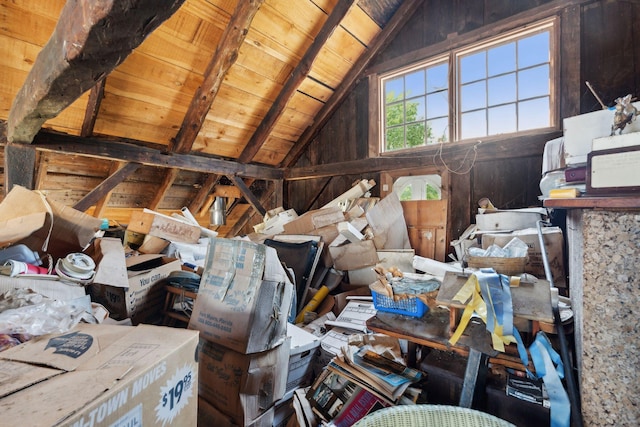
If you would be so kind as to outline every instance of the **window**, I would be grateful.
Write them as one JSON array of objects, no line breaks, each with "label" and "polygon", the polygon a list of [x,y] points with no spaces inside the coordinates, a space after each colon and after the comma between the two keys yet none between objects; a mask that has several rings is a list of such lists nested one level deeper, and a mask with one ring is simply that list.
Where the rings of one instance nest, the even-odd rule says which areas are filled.
[{"label": "window", "polygon": [[546,128],[553,126],[554,107],[552,101],[553,76],[552,63],[554,20],[548,20],[532,27],[451,51],[447,54],[380,77],[382,124],[382,150],[386,152],[447,142],[474,139]]},{"label": "window", "polygon": [[420,200],[441,200],[441,191],[442,181],[440,175],[421,175],[419,176],[403,176],[396,179],[393,184],[393,192],[396,193],[401,201]]}]

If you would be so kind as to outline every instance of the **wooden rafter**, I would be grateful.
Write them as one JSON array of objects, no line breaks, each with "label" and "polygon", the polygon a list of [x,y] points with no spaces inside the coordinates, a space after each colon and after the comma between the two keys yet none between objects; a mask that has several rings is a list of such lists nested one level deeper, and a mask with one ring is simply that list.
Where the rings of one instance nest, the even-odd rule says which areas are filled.
[{"label": "wooden rafter", "polygon": [[154,0],[78,0],[66,2],[52,36],[39,54],[23,85],[15,98],[9,114],[7,134],[9,142],[31,143],[45,121],[56,116],[64,109],[113,70],[118,65],[155,29],[175,12],[185,0],[158,1]]},{"label": "wooden rafter", "polygon": [[329,38],[355,3],[355,0],[340,0],[334,8],[327,20],[319,32],[308,50],[293,71],[271,107],[245,147],[237,160],[243,163],[247,163],[252,160],[266,140],[280,117],[289,101],[294,94],[301,83],[307,76],[316,58]]},{"label": "wooden rafter", "polygon": [[92,135],[95,124],[101,103],[104,96],[104,92],[106,77],[97,82],[90,90],[89,97],[85,111],[85,115],[83,121],[80,136],[87,137]]},{"label": "wooden rafter", "polygon": [[264,216],[266,210],[261,204],[260,200],[252,193],[247,185],[240,177],[234,176],[232,175],[227,177],[233,182],[236,187],[238,187],[243,194],[245,198],[257,212]]},{"label": "wooden rafter", "polygon": [[126,179],[129,175],[137,170],[141,165],[140,163],[127,163],[121,168],[112,174],[73,206],[76,210],[84,211],[96,203],[120,183]]},{"label": "wooden rafter", "polygon": [[[113,191],[109,191],[101,198],[96,202],[96,206],[93,215],[97,218],[101,218],[104,214],[104,213],[112,195]],[[125,163],[116,161],[111,163],[111,166],[109,172],[109,176],[114,174],[125,165]]]},{"label": "wooden rafter", "polygon": [[162,182],[149,206],[149,208],[153,210],[157,209],[160,204],[169,190],[173,184],[179,173],[179,169],[174,168],[166,169],[166,172]]},{"label": "wooden rafter", "polygon": [[245,38],[254,17],[264,0],[238,1],[233,15],[223,34],[222,39],[215,52],[213,57],[206,70],[203,83],[197,90],[192,100],[179,131],[176,136],[171,142],[168,149],[170,152],[183,153],[189,153],[219,90],[225,75],[237,59],[239,50]]},{"label": "wooden rafter", "polygon": [[180,154],[175,153],[168,155],[158,150],[150,148],[121,142],[109,141],[94,137],[88,138],[45,132],[41,132],[36,137],[33,144],[39,150],[82,155],[112,160],[118,160],[135,162],[150,166],[178,168],[199,172],[243,176],[269,180],[282,179],[284,174],[282,170],[272,167],[250,164],[245,164],[198,155]]},{"label": "wooden rafter", "polygon": [[280,166],[291,167],[299,158],[303,151],[313,139],[339,106],[360,77],[362,73],[370,62],[393,38],[419,6],[425,0],[405,0],[399,7],[389,22],[379,34],[375,38],[368,47],[367,51],[361,56],[342,81],[330,99],[321,109],[315,117],[314,123],[303,132],[299,139],[282,161]]},{"label": "wooden rafter", "polygon": [[[260,213],[254,209],[248,209],[236,222],[231,229],[227,234],[231,236],[239,235],[241,231],[254,216]],[[268,185],[267,189],[259,201],[260,205],[268,204],[269,200],[274,196],[275,186],[272,182],[271,185]]]},{"label": "wooden rafter", "polygon": [[197,194],[189,205],[188,208],[192,214],[199,212],[206,202],[207,198],[215,186],[215,185],[219,178],[217,174],[208,174],[205,181],[202,185],[200,189]]}]

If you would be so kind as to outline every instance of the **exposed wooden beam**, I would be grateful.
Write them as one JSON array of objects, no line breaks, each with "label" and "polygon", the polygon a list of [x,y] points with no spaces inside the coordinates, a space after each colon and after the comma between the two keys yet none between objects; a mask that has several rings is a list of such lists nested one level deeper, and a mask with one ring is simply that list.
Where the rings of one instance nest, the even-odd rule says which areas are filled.
[{"label": "exposed wooden beam", "polygon": [[157,191],[152,201],[149,206],[149,209],[156,210],[173,184],[178,175],[180,170],[175,168],[171,168],[166,171],[163,181]]},{"label": "exposed wooden beam", "polygon": [[89,138],[83,138],[71,135],[46,132],[40,132],[33,141],[38,150],[81,155],[106,159],[128,161],[139,163],[150,166],[179,168],[199,172],[241,176],[269,180],[282,179],[284,175],[282,170],[273,167],[249,164],[241,164],[236,162],[198,155],[178,154],[168,154],[156,149],[120,142],[110,141],[93,137]]},{"label": "exposed wooden beam", "polygon": [[208,174],[205,180],[197,194],[189,205],[188,208],[191,213],[194,214],[200,211],[214,187],[219,178],[217,174]]},{"label": "exposed wooden beam", "polygon": [[[259,213],[253,209],[248,209],[236,222],[230,230],[228,234],[229,237],[234,237],[238,235],[241,231],[253,217]],[[260,204],[263,205],[268,204],[269,199],[272,197],[275,190],[275,185],[268,185],[267,189],[263,195],[260,200]],[[264,214],[261,215],[264,217]]]},{"label": "exposed wooden beam", "polygon": [[45,121],[56,116],[122,62],[151,32],[172,15],[185,0],[77,0],[66,2],[52,36],[39,54],[23,85],[15,98],[9,114],[7,135],[10,142],[30,143]]},{"label": "exposed wooden beam", "polygon": [[503,159],[516,156],[521,157],[539,157],[546,141],[561,136],[561,132],[555,131],[544,134],[524,136],[519,139],[519,144],[513,145],[510,140],[505,140],[490,142],[486,141],[479,144],[445,144],[440,148],[432,147],[404,156],[376,157],[330,164],[316,165],[288,169],[284,179],[291,181],[329,177],[343,175],[358,175],[390,170],[400,170],[432,166],[444,168],[446,163],[446,167],[454,169],[461,167],[466,170],[476,161]]},{"label": "exposed wooden beam", "polygon": [[396,12],[388,23],[384,28],[374,39],[368,47],[367,51],[361,56],[345,77],[329,100],[328,100],[315,117],[314,123],[303,132],[299,139],[282,161],[280,166],[291,167],[299,158],[303,151],[313,139],[335,111],[340,105],[349,92],[355,85],[362,73],[373,58],[389,43],[419,6],[425,0],[405,0],[398,8]]},{"label": "exposed wooden beam", "polygon": [[221,41],[216,50],[213,57],[206,70],[203,83],[197,90],[192,100],[179,131],[168,147],[168,152],[185,153],[190,152],[194,142],[214,101],[225,75],[237,59],[239,50],[248,32],[254,17],[265,0],[251,0],[247,1],[238,1],[233,15],[222,36]]},{"label": "exposed wooden beam", "polygon": [[[101,198],[96,203],[95,209],[92,214],[94,217],[99,218],[103,217],[110,199],[113,191],[109,191]],[[115,161],[111,163],[111,166],[109,172],[110,176],[114,174],[126,164],[126,163]],[[46,153],[42,153],[43,155]]]},{"label": "exposed wooden beam", "polygon": [[104,96],[104,90],[106,77],[97,82],[96,85],[91,88],[85,112],[84,120],[83,121],[80,136],[87,137],[92,135],[99,110],[101,102]]},{"label": "exposed wooden beam", "polygon": [[128,163],[107,178],[100,184],[92,190],[72,207],[83,212],[96,203],[119,184],[126,179],[129,175],[137,170],[141,165],[140,163]]},{"label": "exposed wooden beam", "polygon": [[261,204],[259,199],[251,192],[249,188],[240,177],[231,175],[227,177],[240,189],[248,203],[251,204],[254,209],[262,215],[264,216],[266,212],[265,208]]},{"label": "exposed wooden beam", "polygon": [[230,185],[216,185],[212,193],[214,197],[216,196],[235,199],[238,199],[242,197],[242,193],[240,189],[236,186]]},{"label": "exposed wooden beam", "polygon": [[34,190],[34,181],[36,156],[36,152],[33,147],[22,144],[8,143],[5,147],[4,157],[5,195],[12,189],[14,185],[19,185],[28,189]]},{"label": "exposed wooden beam", "polygon": [[316,58],[327,41],[356,2],[353,0],[340,0],[334,8],[323,26],[315,38],[313,42],[291,74],[269,110],[259,125],[237,160],[243,163],[247,163],[251,161],[257,153],[268,137],[276,123],[281,116],[287,104],[301,83],[307,76]]}]

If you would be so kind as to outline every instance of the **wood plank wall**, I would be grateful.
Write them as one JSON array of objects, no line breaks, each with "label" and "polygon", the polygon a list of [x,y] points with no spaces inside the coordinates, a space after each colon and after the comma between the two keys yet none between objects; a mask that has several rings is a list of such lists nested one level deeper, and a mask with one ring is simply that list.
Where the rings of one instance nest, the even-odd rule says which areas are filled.
[{"label": "wood plank wall", "polygon": [[[640,16],[640,4],[634,0],[570,1],[528,0],[513,1],[483,0],[425,0],[423,7],[406,24],[401,32],[379,56],[374,67],[402,58],[410,58],[413,52],[428,51],[430,46],[441,44],[453,35],[459,37],[469,34],[488,36],[509,21],[527,22],[550,10],[561,18],[559,81],[560,86],[559,119],[600,109],[597,102],[584,83],[588,81],[598,88],[602,98],[613,104],[616,97],[632,93],[635,97],[640,95],[640,27],[635,24]],[[507,209],[541,205],[538,199],[543,147],[547,141],[562,135],[560,126],[556,132],[521,137],[516,141],[503,141],[478,145],[476,163],[467,174],[450,174],[450,208],[449,239],[456,239],[469,224],[475,222],[476,202],[483,197],[489,197],[497,207]],[[294,167],[302,167],[317,164],[331,164],[366,158],[369,151],[368,134],[369,120],[376,120],[368,112],[368,81],[363,78],[326,125]],[[288,182],[285,188],[285,204],[299,212],[320,207],[349,188],[351,183],[363,178],[381,181],[378,173],[354,175],[342,172],[337,176]],[[442,159],[453,169],[468,169],[460,163],[466,153],[464,149],[443,150]],[[425,171],[430,171],[434,165],[434,149],[417,154],[425,157]],[[373,195],[380,195],[377,185],[372,191]]]}]

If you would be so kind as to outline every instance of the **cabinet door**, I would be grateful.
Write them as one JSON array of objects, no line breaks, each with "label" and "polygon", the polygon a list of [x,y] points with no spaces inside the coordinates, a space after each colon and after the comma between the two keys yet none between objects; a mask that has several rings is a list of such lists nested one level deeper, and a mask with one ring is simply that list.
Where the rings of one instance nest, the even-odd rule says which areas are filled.
[{"label": "cabinet door", "polygon": [[445,262],[446,250],[446,240],[448,200],[422,200],[418,201],[403,201],[402,204],[410,242],[411,246],[419,256]]}]

